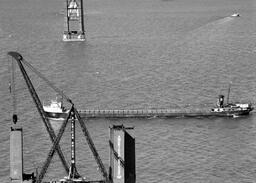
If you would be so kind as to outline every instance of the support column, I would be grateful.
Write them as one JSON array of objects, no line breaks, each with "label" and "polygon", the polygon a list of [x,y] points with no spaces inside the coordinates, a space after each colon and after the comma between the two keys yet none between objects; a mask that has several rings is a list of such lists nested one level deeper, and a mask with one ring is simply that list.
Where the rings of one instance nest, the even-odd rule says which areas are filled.
[{"label": "support column", "polygon": [[115,126],[114,124],[114,126],[110,128],[110,142],[109,140],[110,148],[110,163],[109,174],[110,178],[113,182],[114,183],[135,183],[136,176],[135,169],[135,139],[128,134],[126,130],[127,129],[134,129],[132,128],[126,128],[122,125]]}]

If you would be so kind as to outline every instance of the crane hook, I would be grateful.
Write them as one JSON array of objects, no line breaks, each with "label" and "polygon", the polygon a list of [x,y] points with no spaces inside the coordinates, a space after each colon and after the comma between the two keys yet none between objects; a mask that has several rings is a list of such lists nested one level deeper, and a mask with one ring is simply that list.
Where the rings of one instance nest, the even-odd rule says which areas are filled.
[{"label": "crane hook", "polygon": [[13,114],[13,123],[16,124],[18,119],[17,115],[15,114]]}]

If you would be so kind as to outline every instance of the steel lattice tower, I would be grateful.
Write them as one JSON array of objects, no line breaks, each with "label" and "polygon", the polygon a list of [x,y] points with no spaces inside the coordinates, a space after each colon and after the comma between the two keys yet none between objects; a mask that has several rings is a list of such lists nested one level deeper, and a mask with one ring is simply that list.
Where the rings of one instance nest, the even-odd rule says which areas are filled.
[{"label": "steel lattice tower", "polygon": [[66,11],[65,24],[65,28],[63,36],[63,41],[84,41],[85,39],[84,23],[83,4],[83,0],[66,0]]}]

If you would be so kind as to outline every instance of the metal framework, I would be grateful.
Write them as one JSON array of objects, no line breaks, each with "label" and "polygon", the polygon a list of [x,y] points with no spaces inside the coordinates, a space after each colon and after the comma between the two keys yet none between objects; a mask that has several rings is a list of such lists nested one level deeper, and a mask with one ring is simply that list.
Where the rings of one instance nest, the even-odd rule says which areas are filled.
[{"label": "metal framework", "polygon": [[[38,111],[43,121],[47,131],[53,144],[50,150],[43,166],[37,178],[36,182],[41,183],[46,173],[52,159],[56,150],[60,158],[64,168],[67,174],[74,178],[79,177],[75,165],[75,120],[78,120],[88,144],[98,165],[99,168],[104,179],[104,181],[97,181],[100,182],[105,182],[109,183],[110,182],[108,174],[102,161],[98,153],[90,135],[83,120],[75,107],[73,103],[61,90],[56,87],[38,71],[23,58],[19,53],[15,52],[8,52],[9,56],[16,60],[26,83],[29,91],[32,97]],[[72,105],[67,118],[63,123],[61,127],[57,136],[56,136],[52,127],[46,115],[40,100],[37,94],[29,77],[23,65],[24,63],[31,70],[47,83],[55,92],[63,96],[64,99]],[[70,167],[65,159],[61,149],[59,145],[60,140],[64,132],[66,125],[71,117],[71,163]],[[11,88],[10,90],[12,93],[14,100],[15,98],[15,93],[14,78],[15,80],[14,74],[12,74]],[[12,65],[13,73],[15,72],[13,64]],[[14,101],[13,103],[14,106],[16,110]],[[15,116],[16,114],[12,115]]]},{"label": "metal framework", "polygon": [[84,41],[85,39],[84,21],[83,6],[83,0],[66,0],[66,10],[65,25],[66,23],[65,30],[63,36],[63,41]]}]

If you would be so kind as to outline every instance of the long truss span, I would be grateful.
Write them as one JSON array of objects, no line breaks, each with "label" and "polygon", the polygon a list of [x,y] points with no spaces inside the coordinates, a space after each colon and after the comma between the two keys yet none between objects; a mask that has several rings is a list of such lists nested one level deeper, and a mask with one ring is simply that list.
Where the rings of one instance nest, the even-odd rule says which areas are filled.
[{"label": "long truss span", "polygon": [[238,115],[245,115],[243,114],[239,114],[231,112],[233,111],[227,112],[214,112],[210,110],[212,109],[140,109],[136,110],[79,110],[80,116],[83,118],[159,118],[180,117],[201,117],[222,116],[227,116],[234,117]]}]

